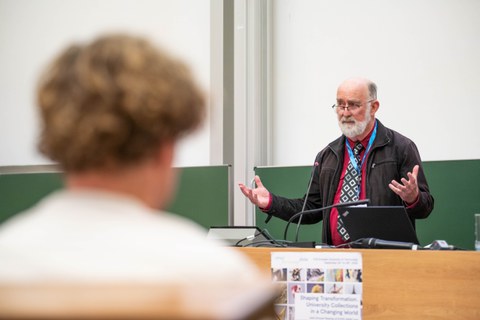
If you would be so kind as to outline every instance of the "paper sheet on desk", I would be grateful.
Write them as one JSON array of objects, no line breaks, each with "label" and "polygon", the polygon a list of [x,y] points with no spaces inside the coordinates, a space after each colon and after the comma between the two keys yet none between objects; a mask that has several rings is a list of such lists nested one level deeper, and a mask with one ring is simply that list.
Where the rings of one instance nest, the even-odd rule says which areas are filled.
[{"label": "paper sheet on desk", "polygon": [[362,318],[362,257],[360,253],[326,252],[272,252],[271,263],[272,279],[282,287],[282,294],[276,303],[276,310],[280,319],[312,320],[331,320],[335,319],[358,320]]}]

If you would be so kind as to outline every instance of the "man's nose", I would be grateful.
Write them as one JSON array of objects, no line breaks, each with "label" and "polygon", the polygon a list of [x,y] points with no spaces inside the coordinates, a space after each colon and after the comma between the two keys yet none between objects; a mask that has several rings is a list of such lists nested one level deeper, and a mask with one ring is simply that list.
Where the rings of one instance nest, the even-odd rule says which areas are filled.
[{"label": "man's nose", "polygon": [[347,107],[343,109],[343,114],[349,116],[347,115],[352,115],[352,111],[350,110],[350,106],[347,106]]}]

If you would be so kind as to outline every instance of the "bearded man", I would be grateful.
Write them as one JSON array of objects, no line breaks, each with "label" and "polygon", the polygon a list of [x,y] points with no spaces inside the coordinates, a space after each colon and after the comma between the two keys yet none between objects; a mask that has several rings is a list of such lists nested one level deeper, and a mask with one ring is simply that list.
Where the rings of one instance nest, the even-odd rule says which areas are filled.
[{"label": "bearded man", "polygon": [[[343,134],[320,151],[316,157],[312,183],[308,194],[298,199],[289,199],[270,193],[263,185],[259,177],[255,177],[256,188],[251,189],[240,182],[239,186],[242,192],[254,204],[267,214],[287,221],[295,214],[301,211],[319,208],[339,203],[360,200],[368,198],[372,206],[404,206],[415,228],[415,219],[427,218],[434,207],[434,200],[429,190],[418,149],[413,141],[397,132],[386,127],[375,117],[380,105],[377,95],[377,85],[370,80],[362,78],[351,78],[342,82],[338,87],[336,101],[333,107],[336,113],[339,126]],[[348,242],[349,237],[343,226],[336,207],[320,214],[304,215],[301,224],[313,224],[323,220],[322,241],[326,244],[338,246]]]}]

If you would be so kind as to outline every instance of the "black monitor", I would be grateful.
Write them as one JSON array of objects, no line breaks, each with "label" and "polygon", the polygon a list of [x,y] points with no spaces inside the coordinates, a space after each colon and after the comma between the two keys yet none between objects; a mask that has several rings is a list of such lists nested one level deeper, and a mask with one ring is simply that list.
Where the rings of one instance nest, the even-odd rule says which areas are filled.
[{"label": "black monitor", "polygon": [[353,207],[339,207],[338,211],[342,219],[346,229],[350,237],[349,241],[353,241],[364,238],[373,238],[392,241],[407,242],[419,244],[418,238],[405,209],[403,206],[357,206]]}]

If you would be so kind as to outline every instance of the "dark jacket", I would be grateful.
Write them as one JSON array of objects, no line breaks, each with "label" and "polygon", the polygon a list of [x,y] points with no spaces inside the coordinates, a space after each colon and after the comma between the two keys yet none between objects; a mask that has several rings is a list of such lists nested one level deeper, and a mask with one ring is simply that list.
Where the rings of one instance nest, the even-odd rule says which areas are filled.
[{"label": "dark jacket", "polygon": [[[405,205],[401,198],[387,187],[392,180],[400,181],[401,177],[407,178],[407,173],[411,172],[416,163],[420,166],[417,178],[420,193],[418,203],[412,208],[406,209],[414,227],[416,219],[427,218],[433,209],[434,200],[431,194],[425,177],[419,152],[414,142],[399,133],[384,126],[378,119],[377,135],[367,158],[366,173],[366,198],[370,199],[370,205],[374,206],[389,205]],[[333,204],[334,198],[339,182],[344,160],[345,135],[342,135],[317,154],[316,161],[320,164],[315,170],[305,210],[324,207]],[[289,199],[272,194],[273,202],[267,213],[284,220],[288,221],[292,215],[301,211],[305,198],[295,199]],[[322,242],[332,244],[330,229],[330,210],[323,211],[323,213],[304,215],[302,219],[302,224],[313,224],[323,220]]]}]

